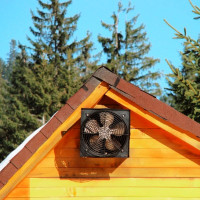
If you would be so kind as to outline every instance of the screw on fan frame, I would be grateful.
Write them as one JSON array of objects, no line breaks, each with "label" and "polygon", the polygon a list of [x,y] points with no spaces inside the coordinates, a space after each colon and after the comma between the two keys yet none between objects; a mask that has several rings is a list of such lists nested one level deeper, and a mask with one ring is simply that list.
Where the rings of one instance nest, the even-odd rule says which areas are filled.
[{"label": "screw on fan frame", "polygon": [[129,150],[130,128],[130,110],[108,109],[82,109],[81,114],[81,124],[80,147],[80,156],[83,157],[125,157],[129,157]]}]

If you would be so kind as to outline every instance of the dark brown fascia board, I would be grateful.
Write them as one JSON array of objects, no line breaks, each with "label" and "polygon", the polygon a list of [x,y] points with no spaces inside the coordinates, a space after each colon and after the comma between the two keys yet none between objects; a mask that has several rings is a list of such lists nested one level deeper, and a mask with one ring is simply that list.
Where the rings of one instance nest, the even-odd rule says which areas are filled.
[{"label": "dark brown fascia board", "polygon": [[10,161],[3,169],[0,173],[0,182],[5,185],[12,176],[17,172],[18,168],[15,167],[15,165],[13,165]]}]

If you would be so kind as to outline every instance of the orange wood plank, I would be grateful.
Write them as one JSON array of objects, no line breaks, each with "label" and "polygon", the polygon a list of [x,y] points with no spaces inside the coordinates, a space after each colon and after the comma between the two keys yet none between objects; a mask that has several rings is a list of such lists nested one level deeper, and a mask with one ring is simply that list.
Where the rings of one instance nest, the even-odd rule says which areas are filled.
[{"label": "orange wood plank", "polygon": [[[159,141],[151,138],[141,138],[143,139],[138,138],[134,139],[130,138],[130,148],[168,148],[167,144],[168,145],[170,145],[170,147],[176,147],[177,145],[173,143],[172,142],[171,144],[169,139],[160,139]],[[79,148],[80,144],[80,139],[73,138],[71,139],[66,141],[62,148],[70,149],[73,148]]]},{"label": "orange wood plank", "polygon": [[[161,149],[154,149],[150,148],[142,149],[130,148],[129,150],[129,154],[130,158],[184,158],[193,159],[191,158],[199,159],[199,155],[196,155],[187,150],[182,149],[178,149],[178,152],[175,150],[167,148]],[[55,150],[51,150],[47,156],[47,158],[73,158],[79,158],[80,156],[80,149],[68,149],[60,147]]]},{"label": "orange wood plank", "polygon": [[56,167],[77,168],[107,168],[120,167],[124,168],[147,167],[178,167],[199,167],[199,171],[200,169],[200,158],[191,160],[182,158],[181,159],[177,158],[126,158],[128,159],[120,158],[55,158],[57,159],[51,158],[46,158],[39,164],[38,169],[42,168],[42,167],[46,168],[51,167]]},{"label": "orange wood plank", "polygon": [[27,176],[30,178],[37,178],[41,177],[52,178],[56,177],[65,178],[81,177],[90,178],[106,178],[125,177],[129,178],[140,177],[169,177],[173,178],[174,177],[187,178],[191,177],[192,178],[199,178],[200,176],[200,169],[198,168],[189,168],[185,167],[179,168],[157,168],[159,167],[153,168],[42,168],[38,169],[37,167]]},{"label": "orange wood plank", "polygon": [[[133,129],[134,128],[130,129],[130,138],[150,138],[159,139],[170,138],[166,136],[169,135],[163,130],[159,128],[155,128],[147,129],[149,128]],[[67,131],[62,139],[62,144],[69,140],[73,138],[78,139],[80,138],[80,128],[72,128],[68,131]]]},{"label": "orange wood plank", "polygon": [[141,129],[142,128],[143,128],[149,129],[154,128],[152,129],[161,128],[156,125],[152,123],[146,119],[142,117],[136,113],[131,111],[130,114],[130,127],[133,128]]}]

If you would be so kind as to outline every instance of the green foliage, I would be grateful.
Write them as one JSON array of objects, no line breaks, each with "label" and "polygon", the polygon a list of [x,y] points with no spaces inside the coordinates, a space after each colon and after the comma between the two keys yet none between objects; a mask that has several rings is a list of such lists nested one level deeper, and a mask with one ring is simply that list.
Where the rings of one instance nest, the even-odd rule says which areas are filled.
[{"label": "green foliage", "polygon": [[26,107],[13,95],[7,94],[10,95],[6,97],[4,104],[5,107],[1,108],[2,109],[0,112],[7,113],[5,114],[0,115],[0,141],[1,139],[0,148],[0,160],[1,160],[9,153],[13,150],[27,137],[27,133],[31,133],[38,126],[38,122],[33,118]]},{"label": "green foliage", "polygon": [[[118,11],[111,16],[113,20],[113,24],[108,24],[101,22],[103,27],[111,32],[111,37],[104,37],[100,35],[98,38],[99,42],[102,44],[103,50],[107,57],[107,61],[106,66],[112,71],[119,74],[123,78],[128,81],[137,85],[146,91],[152,94],[156,95],[160,95],[160,89],[159,84],[154,81],[160,77],[160,74],[157,72],[153,72],[152,67],[160,60],[149,57],[146,56],[150,50],[150,46],[151,46],[146,37],[146,32],[144,32],[144,25],[137,26],[136,21],[137,23],[138,16],[132,17],[131,19],[127,19],[133,14],[133,8],[130,2],[128,8],[124,8],[120,2],[118,5]],[[120,17],[119,18],[120,13],[124,15],[126,19],[124,23],[125,30],[123,31],[117,30],[119,29]]]},{"label": "green foliage", "polygon": [[23,64],[25,60],[23,56],[16,59],[16,64],[17,65],[13,66],[13,70],[11,79],[9,84],[8,80],[0,79],[0,90],[1,88],[0,95],[0,138],[1,142],[0,147],[0,161],[9,153],[17,147],[27,136],[29,134],[39,126],[40,124],[38,121],[30,112],[27,105],[29,102],[20,101],[23,99],[21,98],[27,98],[28,88],[26,84],[28,80],[27,78],[27,74],[28,67]]},{"label": "green foliage", "polygon": [[9,51],[7,62],[4,62],[1,58],[0,63],[0,64],[2,68],[2,75],[3,79],[7,80],[9,83],[11,76],[11,72],[12,74],[13,67],[15,64],[16,58],[18,54],[18,50],[17,46],[16,41],[12,39],[10,43],[10,53]]},{"label": "green foliage", "polygon": [[3,59],[0,58],[0,75],[2,79],[7,79],[7,75],[6,70],[7,72],[6,68],[6,64]]},{"label": "green foliage", "polygon": [[[172,73],[167,75],[167,78],[170,88],[168,88],[168,95],[170,99],[170,103],[174,108],[178,110],[184,114],[197,121],[200,122],[200,84],[200,57],[199,59],[200,51],[200,41],[193,39],[187,35],[186,28],[184,28],[183,34],[177,30],[172,26],[165,20],[165,21],[175,32],[175,39],[184,39],[184,51],[180,52],[182,59],[182,67],[179,69],[174,66],[168,61],[167,62],[171,69]],[[194,10],[192,11],[199,16],[194,19],[199,19],[200,13],[200,9],[196,6],[193,5],[191,1],[190,2]]]},{"label": "green foliage", "polygon": [[[62,104],[79,89],[84,79],[92,70],[96,68],[96,62],[90,62],[91,57],[90,52],[92,49],[93,43],[89,41],[90,39],[90,35],[80,41],[74,40],[73,35],[77,28],[77,22],[79,18],[79,15],[75,15],[71,17],[66,17],[67,10],[72,1],[62,2],[62,3],[57,0],[50,0],[49,3],[45,3],[41,0],[38,0],[39,4],[42,9],[37,11],[37,16],[32,11],[32,17],[34,24],[34,28],[30,28],[31,32],[33,33],[34,39],[28,38],[33,47],[32,55],[33,59],[33,65],[31,68],[34,78],[33,83],[29,86],[32,93],[36,90],[36,94],[33,95],[35,99],[33,99],[31,106],[35,109],[34,114],[40,115],[40,117],[47,119],[60,108]],[[40,88],[37,92],[36,88]]]}]

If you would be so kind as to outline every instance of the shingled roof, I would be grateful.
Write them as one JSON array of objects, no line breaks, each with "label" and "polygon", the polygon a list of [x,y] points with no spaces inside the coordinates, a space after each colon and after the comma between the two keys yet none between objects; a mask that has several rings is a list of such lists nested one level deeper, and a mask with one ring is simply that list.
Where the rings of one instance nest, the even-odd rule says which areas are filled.
[{"label": "shingled roof", "polygon": [[37,150],[52,134],[76,109],[92,92],[102,81],[108,84],[110,89],[114,89],[118,93],[139,106],[145,110],[167,122],[183,130],[192,133],[195,137],[200,137],[200,124],[196,122],[184,115],[174,109],[168,105],[160,101],[153,96],[145,92],[139,88],[132,84],[124,80],[112,72],[108,69],[104,67],[100,67],[89,79],[78,91],[75,95],[73,95],[59,111],[50,119],[48,123],[41,127],[28,137],[23,144],[19,146],[16,150],[9,155],[6,160],[1,163],[0,168],[0,188],[2,188],[8,181],[23,165]]}]

